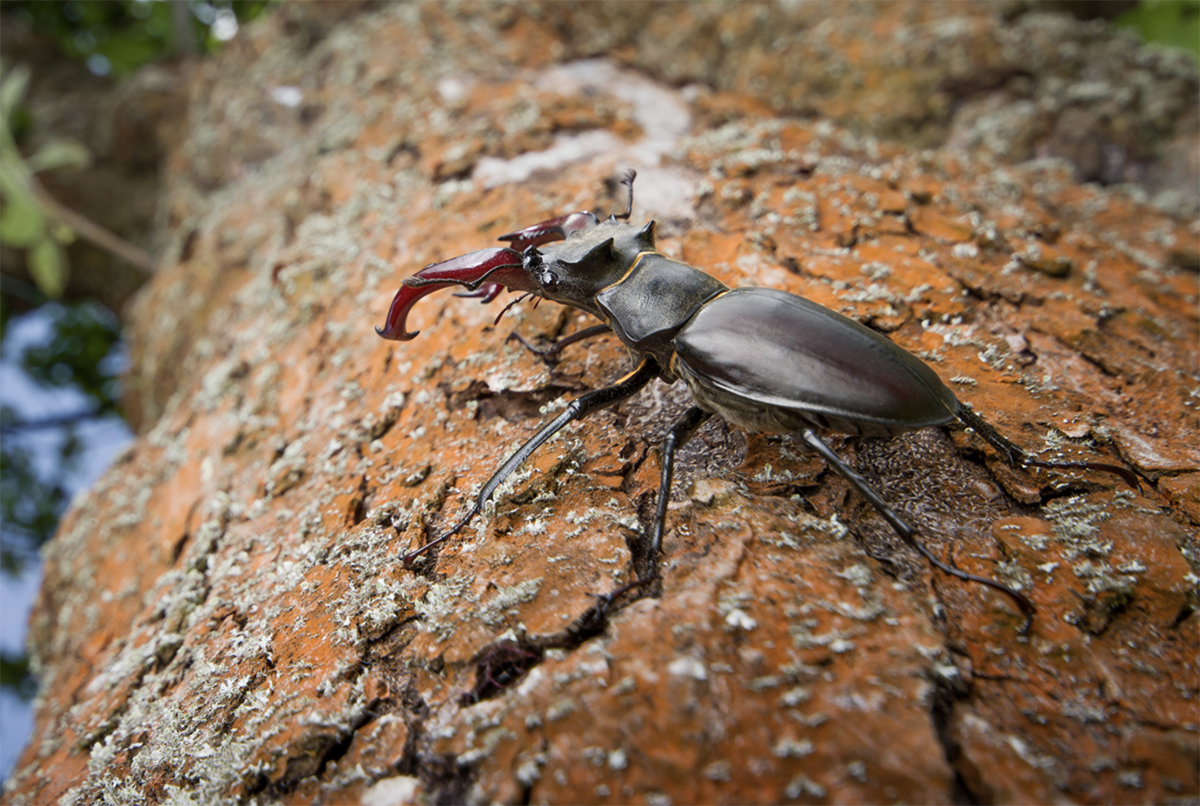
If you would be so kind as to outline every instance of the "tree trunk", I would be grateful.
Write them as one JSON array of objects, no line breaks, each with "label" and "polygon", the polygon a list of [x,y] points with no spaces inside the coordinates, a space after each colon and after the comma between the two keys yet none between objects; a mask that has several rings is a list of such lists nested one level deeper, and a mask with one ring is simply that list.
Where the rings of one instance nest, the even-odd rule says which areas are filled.
[{"label": "tree trunk", "polygon": [[[164,220],[174,247],[131,313],[129,406],[143,433],[92,491],[75,502],[51,546],[31,637],[42,681],[35,735],[5,789],[9,802],[562,802],[1161,802],[1198,795],[1196,552],[1200,504],[1200,436],[1196,416],[1198,224],[1147,205],[1144,191],[1079,184],[1062,159],[1005,166],[991,153],[914,149],[868,131],[943,141],[969,126],[948,108],[954,90],[981,104],[1016,57],[1002,46],[1024,29],[1050,75],[1117,58],[1174,76],[1175,63],[1069,19],[1036,14],[1005,23],[982,8],[916,4],[848,11],[751,5],[391,5],[332,21],[322,4],[290,4],[255,26],[195,78],[188,139],[174,147]],[[552,303],[504,306],[437,293],[415,306],[413,342],[383,342],[374,333],[400,280],[428,263],[494,245],[499,234],[577,209],[621,212],[625,197],[614,181],[627,166],[639,169],[632,221],[658,220],[660,250],[737,286],[765,286],[799,294],[877,328],[929,363],[958,396],[1037,458],[1105,462],[1137,472],[1138,490],[1107,473],[1016,470],[965,429],[926,429],[891,440],[831,438],[832,446],[918,528],[932,552],[966,570],[1020,587],[1038,607],[1031,635],[1007,597],[933,572],[796,437],[749,434],[714,419],[681,453],[669,510],[661,586],[598,600],[630,581],[653,507],[662,437],[689,400],[684,388],[656,383],[628,402],[572,426],[542,448],[482,516],[412,569],[399,558],[453,522],[502,459],[580,391],[607,385],[630,369],[628,354],[611,335],[568,348],[551,369],[509,336],[551,340],[595,323]],[[959,76],[958,52],[993,72]],[[1196,138],[1186,102],[1172,124]],[[725,60],[714,78],[704,60],[719,46]],[[1194,103],[1195,70],[1176,87]],[[1057,124],[1039,119],[1031,144]]]}]

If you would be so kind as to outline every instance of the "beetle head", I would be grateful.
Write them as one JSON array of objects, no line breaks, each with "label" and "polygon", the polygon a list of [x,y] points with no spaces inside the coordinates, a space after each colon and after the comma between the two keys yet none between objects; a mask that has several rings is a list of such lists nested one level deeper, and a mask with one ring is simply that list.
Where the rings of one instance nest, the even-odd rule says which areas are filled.
[{"label": "beetle head", "polygon": [[[653,251],[655,224],[652,220],[639,230],[611,218],[591,228],[571,232],[565,241],[527,247],[523,254],[508,248],[485,249],[428,266],[405,280],[394,298],[384,327],[375,329],[382,338],[404,341],[414,338],[419,332],[407,332],[405,324],[408,313],[419,299],[439,289],[457,286],[477,293],[484,285],[503,286],[512,291],[525,292],[599,315],[595,300],[596,294],[625,276],[641,252]],[[480,295],[487,301],[495,294]]]},{"label": "beetle head", "polygon": [[524,267],[531,280],[538,285],[537,295],[595,313],[595,296],[605,288],[621,280],[628,272],[640,254],[654,249],[655,222],[650,221],[641,230],[611,219],[591,229],[573,233],[564,241],[527,249],[522,257]]}]

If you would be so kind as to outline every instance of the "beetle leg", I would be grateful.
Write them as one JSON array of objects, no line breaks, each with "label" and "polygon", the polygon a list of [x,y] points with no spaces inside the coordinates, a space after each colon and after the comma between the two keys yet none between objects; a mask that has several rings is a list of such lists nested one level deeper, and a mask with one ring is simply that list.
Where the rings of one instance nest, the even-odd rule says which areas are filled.
[{"label": "beetle leg", "polygon": [[508,338],[517,340],[528,350],[538,356],[548,364],[557,363],[557,354],[564,348],[570,345],[612,331],[609,326],[601,324],[589,327],[553,342],[549,347],[542,349],[535,347],[518,333],[514,332]]},{"label": "beetle leg", "polygon": [[1119,475],[1132,489],[1140,489],[1137,475],[1127,468],[1105,463],[1091,462],[1051,462],[1035,459],[1001,434],[969,406],[961,401],[957,416],[962,423],[970,428],[1002,454],[1010,464],[1016,467],[1030,466],[1054,469],[1059,468],[1092,469]]},{"label": "beetle leg", "polygon": [[657,559],[660,553],[673,474],[675,451],[684,445],[706,421],[712,417],[711,413],[697,407],[690,407],[672,428],[664,440],[662,450],[660,487],[657,497],[655,518],[652,527],[647,556],[648,571],[634,580],[607,594],[596,595],[598,601],[594,611],[596,617],[604,616],[612,602],[626,592],[644,586],[658,578],[659,572]]},{"label": "beetle leg", "polygon": [[826,445],[812,429],[803,429],[800,433],[804,441],[857,490],[884,518],[903,539],[933,566],[944,573],[965,580],[988,586],[1009,596],[1017,605],[1027,619],[1020,633],[1028,634],[1033,622],[1035,611],[1033,604],[1025,595],[993,579],[971,574],[949,565],[936,558],[916,536],[916,530],[907,523],[870,487],[865,479],[847,466],[835,452]]},{"label": "beetle leg", "polygon": [[628,195],[626,211],[621,214],[611,214],[611,218],[615,220],[623,220],[628,221],[632,214],[633,196],[633,183],[637,175],[636,169],[629,169],[620,180],[620,184],[625,185],[628,190]]},{"label": "beetle leg", "polygon": [[658,492],[655,515],[648,550],[649,579],[658,574],[657,559],[661,549],[667,511],[670,495],[675,455],[677,449],[683,446],[713,414],[693,405],[675,424],[664,440],[662,448],[660,488]]},{"label": "beetle leg", "polygon": [[587,393],[569,403],[563,413],[545,425],[531,438],[527,441],[499,468],[483,486],[470,510],[447,531],[436,539],[405,555],[402,559],[406,566],[419,556],[461,531],[482,508],[502,483],[539,447],[572,421],[579,420],[605,408],[615,405],[631,397],[659,375],[658,366],[647,358],[632,372],[611,386]]}]

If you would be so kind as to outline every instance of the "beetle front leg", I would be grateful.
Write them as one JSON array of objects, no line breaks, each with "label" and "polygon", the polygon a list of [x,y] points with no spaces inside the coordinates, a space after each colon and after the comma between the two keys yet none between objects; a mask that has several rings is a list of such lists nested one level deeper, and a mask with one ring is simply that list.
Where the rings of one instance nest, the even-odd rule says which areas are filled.
[{"label": "beetle front leg", "polygon": [[517,450],[491,477],[484,485],[470,510],[447,531],[433,541],[404,555],[402,560],[407,566],[417,557],[445,541],[459,532],[477,515],[499,487],[534,451],[570,423],[617,404],[633,396],[659,374],[658,366],[647,358],[632,372],[611,386],[585,394],[569,403],[564,412],[543,427]]},{"label": "beetle front leg", "polygon": [[589,327],[555,341],[548,347],[544,349],[536,348],[517,332],[510,333],[509,338],[517,341],[528,350],[541,358],[546,364],[551,365],[558,362],[558,354],[563,349],[568,346],[605,333],[613,332],[609,326],[601,324]]},{"label": "beetle front leg", "polygon": [[916,536],[916,530],[908,524],[872,489],[864,478],[848,467],[834,451],[828,447],[812,429],[803,429],[800,433],[805,443],[817,453],[863,496],[884,518],[902,538],[934,567],[940,571],[963,580],[985,585],[1005,594],[1014,601],[1026,618],[1021,634],[1028,634],[1035,616],[1035,608],[1028,598],[1016,590],[990,578],[974,575],[949,565],[936,558]]}]

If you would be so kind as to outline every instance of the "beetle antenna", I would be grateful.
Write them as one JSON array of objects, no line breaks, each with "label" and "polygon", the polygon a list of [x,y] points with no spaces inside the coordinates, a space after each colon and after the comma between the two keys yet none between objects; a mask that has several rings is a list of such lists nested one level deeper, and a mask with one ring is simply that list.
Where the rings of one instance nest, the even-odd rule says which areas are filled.
[{"label": "beetle antenna", "polygon": [[504,314],[515,305],[521,302],[530,296],[532,293],[526,292],[508,303],[500,312],[494,321],[493,325],[498,325]]},{"label": "beetle antenna", "polygon": [[612,214],[612,218],[618,220],[627,220],[631,217],[633,200],[633,183],[637,175],[636,170],[630,169],[619,182],[628,188],[628,194],[627,209],[625,213],[621,214]]}]

